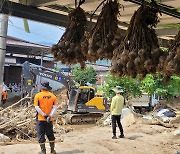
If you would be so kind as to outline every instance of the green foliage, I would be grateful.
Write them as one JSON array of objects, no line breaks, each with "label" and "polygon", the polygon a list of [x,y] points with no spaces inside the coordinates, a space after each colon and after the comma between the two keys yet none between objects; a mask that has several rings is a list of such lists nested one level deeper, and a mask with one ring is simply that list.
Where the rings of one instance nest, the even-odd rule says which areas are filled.
[{"label": "green foliage", "polygon": [[125,76],[120,78],[121,77],[113,76],[110,74],[107,75],[109,76],[106,76],[104,80],[105,80],[106,84],[103,88],[103,90],[108,97],[112,98],[115,94],[112,90],[113,88],[117,86],[121,86],[124,90],[124,98],[125,96],[127,100],[130,96],[139,97],[141,94],[139,83],[137,79],[133,79],[129,77]]},{"label": "green foliage", "polygon": [[172,98],[180,94],[180,77],[176,76],[171,76],[171,78],[169,82],[167,83],[169,84],[164,84],[164,78],[159,74],[154,75],[154,76],[150,74],[149,74],[142,80],[141,85],[142,90],[143,90],[148,93],[149,96],[155,93],[160,96],[162,96],[167,99]]},{"label": "green foliage", "polygon": [[149,97],[150,96],[155,93],[153,92],[155,91],[157,87],[156,83],[154,79],[154,76],[150,74],[147,74],[145,78],[141,81],[141,88],[144,92],[148,93]]},{"label": "green foliage", "polygon": [[87,83],[88,82],[92,84],[96,82],[97,78],[97,74],[95,70],[94,71],[93,67],[86,67],[83,71],[79,66],[75,66],[73,70],[74,80],[80,84],[83,82]]},{"label": "green foliage", "polygon": [[113,88],[117,86],[121,86],[124,90],[125,91],[124,95],[126,98],[127,99],[132,96],[137,97],[141,96],[141,90],[142,90],[147,93],[148,93],[149,96],[153,95],[155,93],[160,96],[162,96],[167,99],[172,98],[179,95],[180,93],[180,77],[176,76],[171,76],[171,78],[168,84],[164,84],[164,79],[162,75],[160,74],[151,75],[153,74],[147,74],[145,78],[144,79],[140,81],[141,80],[137,77],[136,79],[132,79],[132,78],[126,76],[122,77],[112,76],[110,73],[105,79],[106,85],[103,86],[103,90],[107,96],[111,98],[115,95],[111,88]]},{"label": "green foliage", "polygon": [[156,92],[162,95],[163,96],[168,99],[168,98],[172,98],[180,94],[180,77],[176,76],[171,76],[171,78],[167,86],[166,84],[163,89],[159,89],[159,88],[155,91],[158,91]]}]

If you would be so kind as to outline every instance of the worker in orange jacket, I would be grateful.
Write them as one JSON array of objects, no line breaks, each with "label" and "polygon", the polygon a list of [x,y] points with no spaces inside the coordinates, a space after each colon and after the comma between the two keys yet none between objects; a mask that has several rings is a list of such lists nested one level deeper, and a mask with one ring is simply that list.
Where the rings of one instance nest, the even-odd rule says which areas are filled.
[{"label": "worker in orange jacket", "polygon": [[7,97],[7,91],[3,91],[2,94],[2,104],[4,105],[6,103]]},{"label": "worker in orange jacket", "polygon": [[56,96],[52,93],[49,91],[53,88],[49,86],[49,82],[45,81],[41,83],[41,92],[40,92],[35,95],[34,101],[34,105],[37,112],[37,119],[36,124],[38,140],[39,143],[41,148],[41,154],[46,154],[45,141],[45,133],[49,141],[51,150],[51,154],[56,154],[55,147],[55,139],[54,135],[53,130],[52,118],[57,108]]}]

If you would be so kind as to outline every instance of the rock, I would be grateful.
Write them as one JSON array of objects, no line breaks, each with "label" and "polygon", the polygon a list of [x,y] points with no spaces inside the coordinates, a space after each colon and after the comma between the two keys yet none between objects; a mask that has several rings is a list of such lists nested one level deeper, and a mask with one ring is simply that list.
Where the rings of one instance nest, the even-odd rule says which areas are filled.
[{"label": "rock", "polygon": [[9,142],[10,140],[11,139],[7,136],[5,136],[5,135],[0,133],[0,142]]},{"label": "rock", "polygon": [[173,134],[175,135],[173,136],[180,136],[180,129],[176,129],[178,130],[175,130]]}]

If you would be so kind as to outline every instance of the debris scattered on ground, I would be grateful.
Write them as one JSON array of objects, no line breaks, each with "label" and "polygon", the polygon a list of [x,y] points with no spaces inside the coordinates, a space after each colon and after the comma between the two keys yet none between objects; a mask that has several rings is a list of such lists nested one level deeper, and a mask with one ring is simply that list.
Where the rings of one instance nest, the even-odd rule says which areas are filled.
[{"label": "debris scattered on ground", "polygon": [[102,126],[106,126],[111,125],[111,117],[110,112],[105,112],[107,113],[104,113],[103,117],[95,123],[97,124],[95,125]]},{"label": "debris scattered on ground", "polygon": [[159,103],[156,107],[156,109],[160,107],[168,108],[173,110],[177,112],[180,111],[180,95],[178,96],[175,98],[174,98],[167,100],[160,100]]},{"label": "debris scattered on ground", "polygon": [[153,125],[159,125],[163,126],[167,128],[171,128],[172,127],[177,128],[179,127],[180,119],[180,114],[179,116],[180,110],[180,96],[177,97],[169,100],[160,100],[157,106],[155,106],[153,111],[146,114],[147,115],[142,115],[142,122],[146,124]]},{"label": "debris scattered on ground", "polygon": [[170,124],[180,124],[180,115],[177,115],[176,117],[170,120]]},{"label": "debris scattered on ground", "polygon": [[7,135],[6,137],[5,135],[0,133],[0,142],[6,142],[10,141],[10,139]]},{"label": "debris scattered on ground", "polygon": [[[133,114],[131,110],[127,108],[124,108],[122,111],[121,121],[123,126],[124,127],[128,127],[133,124],[135,123],[135,119]],[[105,113],[103,117],[97,122],[97,125],[103,126],[107,126],[111,125],[111,116],[110,112],[106,112],[108,113]]]},{"label": "debris scattered on ground", "polygon": [[[37,113],[34,107],[30,97],[27,96],[10,106],[6,108],[1,108],[0,113],[0,142],[6,142],[6,144],[11,144],[7,142],[23,142],[28,140],[31,141],[36,141],[37,134],[36,127],[36,117]],[[59,114],[63,111],[61,111],[62,103],[58,104],[58,109],[54,116],[54,130],[56,134],[57,138],[61,134],[66,133],[73,130],[72,128],[62,128],[62,125],[66,124],[65,123],[65,119]],[[62,90],[56,91],[59,102],[64,102],[65,104],[66,99],[65,95],[65,91],[62,87]],[[8,137],[6,139],[5,135],[6,136]],[[2,140],[1,138],[2,135]]]}]

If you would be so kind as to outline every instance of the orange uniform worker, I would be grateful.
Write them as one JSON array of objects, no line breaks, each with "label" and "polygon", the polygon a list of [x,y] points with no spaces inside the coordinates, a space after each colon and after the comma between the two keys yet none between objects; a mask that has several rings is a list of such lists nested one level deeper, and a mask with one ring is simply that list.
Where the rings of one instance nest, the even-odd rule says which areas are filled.
[{"label": "orange uniform worker", "polygon": [[2,94],[2,104],[4,105],[6,103],[7,97],[7,91],[3,91]]},{"label": "orange uniform worker", "polygon": [[55,149],[55,139],[53,131],[52,117],[54,114],[57,108],[56,96],[52,93],[49,91],[53,88],[49,86],[49,82],[47,81],[45,81],[41,83],[41,92],[40,92],[35,95],[34,102],[35,109],[36,109],[38,113],[37,116],[36,127],[37,131],[38,141],[40,145],[41,149],[41,152],[39,153],[46,154],[45,141],[46,141],[45,137],[45,133],[50,143],[51,153],[54,154],[56,153]]}]

